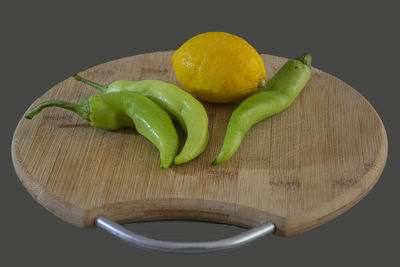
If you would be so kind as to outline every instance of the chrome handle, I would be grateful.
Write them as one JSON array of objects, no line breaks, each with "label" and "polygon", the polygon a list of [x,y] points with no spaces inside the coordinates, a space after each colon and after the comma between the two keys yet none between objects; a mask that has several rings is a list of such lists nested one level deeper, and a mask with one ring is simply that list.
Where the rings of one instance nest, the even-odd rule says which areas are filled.
[{"label": "chrome handle", "polygon": [[133,245],[141,248],[159,252],[182,253],[207,253],[224,251],[233,249],[244,246],[257,239],[270,233],[274,232],[275,228],[274,224],[267,222],[237,235],[224,239],[212,241],[200,242],[177,242],[157,240],[146,237],[132,232],[125,228],[121,225],[103,216],[96,217],[96,225],[104,230]]}]

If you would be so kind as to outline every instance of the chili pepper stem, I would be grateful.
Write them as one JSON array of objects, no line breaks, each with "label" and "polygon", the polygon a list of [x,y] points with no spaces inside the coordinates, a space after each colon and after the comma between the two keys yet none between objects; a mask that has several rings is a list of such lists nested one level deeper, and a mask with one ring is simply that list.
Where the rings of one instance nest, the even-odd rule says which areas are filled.
[{"label": "chili pepper stem", "polygon": [[311,67],[311,62],[312,58],[310,53],[305,53],[300,56],[301,57],[296,58],[296,60],[298,60],[309,67],[310,69]]},{"label": "chili pepper stem", "polygon": [[97,83],[86,79],[82,77],[77,74],[74,74],[73,77],[74,78],[78,81],[82,82],[91,86],[99,90],[104,93],[106,92],[107,86],[103,85]]},{"label": "chili pepper stem", "polygon": [[87,121],[90,122],[90,114],[89,101],[85,101],[76,103],[67,102],[67,101],[54,100],[50,100],[39,104],[33,108],[28,111],[25,116],[25,118],[30,119],[31,119],[42,110],[45,108],[50,107],[58,107],[66,109],[74,112]]}]

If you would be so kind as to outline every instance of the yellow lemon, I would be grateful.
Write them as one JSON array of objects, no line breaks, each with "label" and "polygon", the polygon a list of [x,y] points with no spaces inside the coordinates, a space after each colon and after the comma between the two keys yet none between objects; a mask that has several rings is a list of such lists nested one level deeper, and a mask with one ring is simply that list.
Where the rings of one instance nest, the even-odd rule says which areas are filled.
[{"label": "yellow lemon", "polygon": [[263,61],[258,53],[250,44],[240,37],[224,32],[207,32],[195,36],[184,43],[179,49],[175,51],[171,59],[177,78],[182,87],[199,98],[211,102],[220,103],[233,102],[249,95],[257,91],[260,83],[265,82],[266,76],[265,67]]}]

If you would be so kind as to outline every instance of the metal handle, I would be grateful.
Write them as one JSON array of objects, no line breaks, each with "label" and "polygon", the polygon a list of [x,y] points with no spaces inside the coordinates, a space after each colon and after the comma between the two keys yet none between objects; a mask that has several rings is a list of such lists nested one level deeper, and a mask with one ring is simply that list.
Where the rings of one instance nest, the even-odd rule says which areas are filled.
[{"label": "metal handle", "polygon": [[184,253],[206,253],[224,251],[244,246],[261,237],[270,233],[274,232],[275,228],[274,224],[268,222],[248,230],[235,236],[224,239],[204,242],[176,242],[157,240],[146,237],[132,232],[125,228],[121,225],[103,216],[96,217],[96,225],[106,231],[135,246],[145,249],[161,252]]}]

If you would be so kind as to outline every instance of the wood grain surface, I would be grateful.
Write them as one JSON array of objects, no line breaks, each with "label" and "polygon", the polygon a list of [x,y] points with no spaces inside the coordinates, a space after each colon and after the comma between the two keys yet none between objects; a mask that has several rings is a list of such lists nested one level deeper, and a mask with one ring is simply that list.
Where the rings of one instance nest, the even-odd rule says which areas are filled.
[{"label": "wood grain surface", "polygon": [[[96,216],[102,215],[122,223],[142,220],[183,219],[219,222],[251,227],[271,220],[276,226],[278,235],[289,236],[311,229],[332,219],[352,207],[368,193],[378,180],[386,162],[387,152],[387,136],[381,120],[373,108],[359,93],[344,82],[320,70],[312,68],[312,78],[290,108],[254,126],[247,134],[237,153],[227,163],[216,166],[211,165],[221,147],[226,127],[231,113],[238,103],[228,104],[214,104],[203,102],[209,117],[210,141],[204,153],[193,161],[181,166],[174,166],[161,171],[157,149],[133,129],[123,129],[116,131],[107,131],[93,128],[75,114],[58,108],[48,108],[31,120],[21,119],[15,131],[12,143],[12,158],[16,172],[27,191],[43,206],[60,218],[79,227],[92,227]],[[178,84],[170,60],[173,51],[166,51],[127,57],[90,68],[79,74],[104,85],[119,79],[139,80],[146,79],[158,79]],[[98,91],[76,81],[71,77],[53,87],[33,103],[54,99],[72,101],[82,101]],[[286,59],[265,54],[261,56],[265,63],[268,79],[282,66]],[[180,131],[180,140],[184,141],[184,134]]]}]

